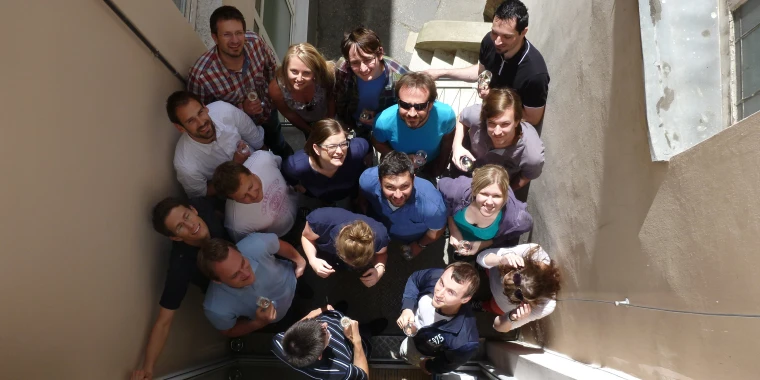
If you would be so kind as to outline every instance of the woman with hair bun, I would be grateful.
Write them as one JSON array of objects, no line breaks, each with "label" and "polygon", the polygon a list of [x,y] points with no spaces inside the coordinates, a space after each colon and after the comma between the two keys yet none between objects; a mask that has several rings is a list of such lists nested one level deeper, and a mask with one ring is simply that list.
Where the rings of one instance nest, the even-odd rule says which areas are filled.
[{"label": "woman with hair bun", "polygon": [[353,213],[342,208],[327,207],[314,210],[306,218],[306,222],[301,239],[302,245],[310,266],[319,277],[326,278],[337,270],[348,269],[361,273],[361,282],[368,287],[374,286],[383,276],[387,259],[386,252],[390,239],[386,229],[383,224],[367,216]]},{"label": "woman with hair bun", "polygon": [[541,246],[537,244],[523,244],[510,248],[488,249],[480,253],[477,258],[478,264],[487,269],[492,297],[489,301],[474,305],[474,308],[497,314],[493,326],[497,331],[506,332],[542,318],[552,313],[556,306],[556,297],[561,287],[560,283],[561,277],[555,262],[551,260]]}]

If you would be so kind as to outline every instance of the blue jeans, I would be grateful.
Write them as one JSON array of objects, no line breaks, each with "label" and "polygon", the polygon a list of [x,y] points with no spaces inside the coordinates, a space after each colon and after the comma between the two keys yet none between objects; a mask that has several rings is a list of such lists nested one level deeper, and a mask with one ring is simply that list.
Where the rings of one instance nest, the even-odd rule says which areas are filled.
[{"label": "blue jeans", "polygon": [[265,135],[264,140],[265,145],[270,148],[273,153],[281,157],[284,161],[290,156],[294,154],[292,147],[286,142],[281,129],[281,124],[279,120],[279,115],[277,111],[273,110],[268,120],[261,125],[264,130]]}]

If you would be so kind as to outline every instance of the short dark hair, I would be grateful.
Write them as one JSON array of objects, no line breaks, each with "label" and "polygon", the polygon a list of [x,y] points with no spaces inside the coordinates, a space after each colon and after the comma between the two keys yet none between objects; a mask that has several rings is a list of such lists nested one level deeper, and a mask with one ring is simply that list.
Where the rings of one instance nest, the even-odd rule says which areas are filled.
[{"label": "short dark hair", "polygon": [[469,283],[470,284],[465,295],[461,298],[472,297],[476,292],[480,285],[480,278],[477,270],[471,263],[460,261],[448,265],[445,270],[452,269],[452,273],[451,277],[456,283],[460,284]]},{"label": "short dark hair", "polygon": [[413,178],[414,174],[414,166],[407,154],[397,151],[391,151],[382,158],[378,166],[378,174],[380,182],[385,176],[398,176],[408,172]]},{"label": "short dark hair", "polygon": [[423,89],[429,92],[428,99],[429,102],[434,102],[437,98],[437,90],[435,82],[431,76],[424,72],[409,72],[401,77],[395,84],[395,95],[396,99],[399,99],[399,93],[402,88],[419,89]]},{"label": "short dark hair", "polygon": [[197,265],[200,271],[208,278],[213,281],[219,281],[219,277],[214,273],[213,264],[226,260],[229,253],[229,248],[237,249],[236,245],[223,239],[213,238],[203,244],[197,254]]},{"label": "short dark hair", "polygon": [[210,28],[211,34],[217,35],[217,23],[220,21],[233,20],[237,20],[241,22],[245,31],[246,29],[246,23],[243,15],[238,9],[233,6],[226,5],[218,8],[211,14],[210,19]]},{"label": "short dark hair", "polygon": [[167,197],[154,206],[152,212],[152,222],[154,230],[155,230],[163,235],[170,237],[174,236],[174,232],[166,226],[166,219],[172,210],[177,207],[183,206],[189,209],[191,206],[187,199],[171,197]]},{"label": "short dark hair", "polygon": [[494,14],[494,18],[504,21],[515,19],[516,23],[515,27],[517,32],[521,33],[528,27],[529,21],[528,8],[519,0],[506,0],[497,7]]},{"label": "short dark hair", "polygon": [[200,98],[196,95],[188,91],[180,90],[173,93],[167,98],[166,105],[166,110],[168,118],[171,122],[176,124],[183,125],[182,121],[178,119],[176,111],[180,106],[184,106],[188,104],[191,100],[196,100],[199,104],[204,105]]},{"label": "short dark hair", "polygon": [[344,34],[344,37],[341,43],[341,53],[347,62],[349,59],[349,54],[352,47],[356,46],[357,49],[369,55],[377,55],[382,52],[382,46],[381,41],[375,32],[362,26],[360,26],[349,32]]},{"label": "short dark hair", "polygon": [[219,165],[215,170],[212,179],[212,185],[216,191],[224,196],[228,196],[236,192],[240,186],[240,174],[244,174],[248,175],[252,174],[250,170],[243,165],[233,161],[228,161]]},{"label": "short dark hair", "polygon": [[288,363],[293,366],[298,368],[307,366],[316,362],[321,355],[325,347],[325,333],[321,326],[321,322],[315,319],[307,319],[295,323],[291,327],[286,330],[282,340],[282,348]]}]

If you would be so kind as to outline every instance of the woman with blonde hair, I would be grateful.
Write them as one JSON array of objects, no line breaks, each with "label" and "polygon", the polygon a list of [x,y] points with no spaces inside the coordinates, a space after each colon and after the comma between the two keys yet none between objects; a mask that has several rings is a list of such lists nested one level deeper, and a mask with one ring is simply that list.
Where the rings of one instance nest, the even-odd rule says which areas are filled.
[{"label": "woman with blonde hair", "polygon": [[489,249],[480,253],[477,258],[478,264],[487,269],[492,296],[490,300],[481,303],[473,302],[474,308],[496,314],[493,327],[499,332],[506,332],[524,325],[532,321],[540,319],[552,313],[556,306],[556,297],[561,287],[560,283],[561,277],[555,262],[551,260],[543,248],[537,244],[523,244],[511,248]]},{"label": "woman with blonde hair", "polygon": [[306,218],[306,222],[301,239],[302,245],[310,266],[319,277],[326,278],[337,270],[348,269],[361,273],[361,282],[368,287],[374,286],[383,276],[387,259],[386,252],[390,239],[386,229],[383,224],[367,216],[353,213],[341,208],[326,207],[313,210]]},{"label": "woman with blonde hair", "polygon": [[490,246],[501,247],[514,243],[521,234],[530,230],[532,226],[532,218],[526,209],[526,204],[516,199],[509,185],[509,175],[503,167],[496,165],[486,165],[475,170],[472,178],[461,176],[455,179],[442,177],[437,184],[443,196],[447,209],[450,236],[449,243],[459,256],[471,256]]},{"label": "woman with blonde hair", "polygon": [[282,63],[275,72],[275,78],[269,83],[269,92],[273,102],[279,112],[308,137],[312,129],[311,124],[327,117],[334,117],[335,113],[334,89],[335,77],[333,64],[327,62],[314,46],[307,43],[291,45],[284,57]]},{"label": "woman with blonde hair", "polygon": [[333,119],[323,119],[313,125],[314,129],[305,142],[304,149],[298,151],[282,163],[282,172],[285,180],[298,191],[310,197],[319,199],[324,204],[331,204],[347,198],[356,198],[358,194],[359,178],[366,168],[364,160],[366,155],[370,152],[370,145],[365,139],[356,137],[349,140],[346,132],[339,122]]}]

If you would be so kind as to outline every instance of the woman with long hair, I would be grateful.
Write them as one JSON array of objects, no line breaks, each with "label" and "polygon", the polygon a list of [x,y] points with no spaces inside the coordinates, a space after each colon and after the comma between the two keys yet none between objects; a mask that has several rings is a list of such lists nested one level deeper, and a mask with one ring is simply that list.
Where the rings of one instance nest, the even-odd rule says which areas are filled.
[{"label": "woman with long hair", "polygon": [[471,256],[490,246],[502,247],[510,243],[532,227],[532,218],[526,210],[526,204],[515,199],[510,187],[508,174],[503,167],[495,165],[486,165],[475,170],[472,178],[461,176],[455,179],[442,177],[437,184],[443,196],[447,209],[450,236],[449,245],[453,247],[458,255]]},{"label": "woman with long hair", "polygon": [[296,190],[310,197],[317,198],[324,204],[332,204],[347,197],[356,198],[358,191],[359,178],[366,167],[364,159],[370,150],[369,142],[362,138],[347,139],[347,134],[339,122],[333,119],[324,119],[314,123],[314,129],[305,142],[304,149],[298,151],[283,162],[282,172],[289,185],[294,186]]},{"label": "woman with long hair", "polygon": [[318,276],[325,278],[329,276],[337,270],[346,269],[354,271],[360,274],[360,279],[365,286],[370,287],[375,285],[385,273],[385,266],[387,259],[386,252],[390,239],[386,229],[383,224],[367,216],[353,213],[342,208],[324,207],[312,211],[306,218],[306,222],[301,239],[302,245],[309,264]]},{"label": "woman with long hair", "polygon": [[482,310],[496,314],[493,327],[499,332],[506,332],[524,325],[532,321],[540,319],[552,313],[556,306],[556,298],[561,287],[560,283],[561,279],[560,272],[556,265],[539,244],[523,244],[510,248],[494,248],[483,251],[477,257],[478,264],[487,269],[492,297],[491,299],[479,305]]},{"label": "woman with long hair", "polygon": [[333,64],[327,62],[321,54],[311,44],[301,43],[290,46],[283,59],[282,63],[275,72],[275,78],[269,83],[269,90],[272,100],[279,112],[308,137],[312,129],[311,124],[327,117],[335,117],[335,103],[333,94],[335,80]]},{"label": "woman with long hair", "polygon": [[516,190],[526,185],[529,181],[539,177],[542,172],[544,161],[544,145],[535,128],[523,120],[523,107],[519,96],[514,90],[505,88],[490,89],[483,99],[482,105],[478,104],[467,107],[461,111],[457,125],[453,145],[452,161],[460,173],[468,175],[469,166],[464,164],[463,157],[469,159],[471,167],[479,167],[488,164],[495,164],[503,166],[509,174],[511,187]]}]

